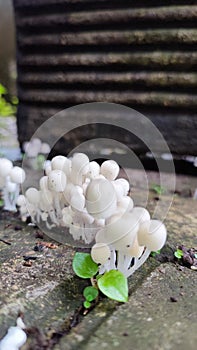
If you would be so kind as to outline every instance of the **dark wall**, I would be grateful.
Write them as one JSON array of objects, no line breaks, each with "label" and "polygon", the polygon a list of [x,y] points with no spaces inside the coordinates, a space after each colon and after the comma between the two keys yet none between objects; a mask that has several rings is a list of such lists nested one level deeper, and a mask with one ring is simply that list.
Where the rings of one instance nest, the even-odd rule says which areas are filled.
[{"label": "dark wall", "polygon": [[[17,34],[18,90],[20,102],[18,110],[18,126],[20,142],[28,140],[40,124],[56,112],[61,109],[81,103],[99,101],[120,103],[142,112],[152,120],[161,131],[166,139],[172,152],[178,154],[197,154],[197,115],[196,111],[197,103],[197,31],[196,27],[197,15],[197,2],[188,0],[151,0],[147,1],[111,0],[14,0]],[[145,152],[144,145],[140,144],[136,146],[136,152]],[[77,132],[77,142],[87,137],[83,133]],[[91,129],[92,135],[96,135],[96,130]],[[128,137],[125,143],[132,144]],[[76,142],[75,138],[72,134],[72,142]]]}]

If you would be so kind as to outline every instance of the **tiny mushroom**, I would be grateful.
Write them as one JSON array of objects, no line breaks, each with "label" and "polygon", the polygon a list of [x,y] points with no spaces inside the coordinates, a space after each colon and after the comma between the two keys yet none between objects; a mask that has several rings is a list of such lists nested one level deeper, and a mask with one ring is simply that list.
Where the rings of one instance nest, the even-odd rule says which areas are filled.
[{"label": "tiny mushroom", "polygon": [[94,217],[98,219],[105,219],[109,217],[113,214],[116,209],[117,205],[117,201],[115,191],[113,186],[109,180],[105,179],[95,179],[90,182],[90,183],[87,188],[86,193],[86,206],[89,213]]},{"label": "tiny mushroom", "polygon": [[103,162],[101,166],[101,174],[107,179],[113,181],[111,180],[115,180],[118,175],[119,171],[119,165],[113,160],[107,160]]},{"label": "tiny mushroom", "polygon": [[99,263],[97,264],[102,264],[102,265],[106,263],[110,257],[111,253],[110,249],[108,245],[104,243],[97,243],[95,244],[94,244],[91,250],[91,256],[94,262]]}]

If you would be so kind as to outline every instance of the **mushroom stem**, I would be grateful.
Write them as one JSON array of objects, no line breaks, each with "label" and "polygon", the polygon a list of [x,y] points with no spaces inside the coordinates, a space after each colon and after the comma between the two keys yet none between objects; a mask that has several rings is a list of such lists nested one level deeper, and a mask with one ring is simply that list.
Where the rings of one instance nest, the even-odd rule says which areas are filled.
[{"label": "mushroom stem", "polygon": [[9,176],[7,176],[6,179],[5,185],[3,189],[3,194],[4,206],[4,210],[13,211],[17,211],[16,206],[16,201],[19,195],[18,184],[15,184],[15,191],[13,192],[9,192],[8,188],[10,180]]},{"label": "mushroom stem", "polygon": [[125,276],[128,277],[132,275],[148,258],[151,252],[147,247],[144,252],[140,258],[141,259],[135,259],[134,265],[126,271]]},{"label": "mushroom stem", "polygon": [[58,220],[61,220],[62,218],[62,211],[60,203],[59,193],[55,193],[54,191],[53,196],[53,201],[56,214]]},{"label": "mushroom stem", "polygon": [[116,269],[116,254],[117,254],[115,250],[113,249],[111,250],[110,261],[110,270],[115,269]]},{"label": "mushroom stem", "polygon": [[124,261],[125,263],[125,257],[124,253],[123,253],[120,251],[118,251],[118,258],[117,265],[117,269],[123,273],[125,273],[125,266]]}]

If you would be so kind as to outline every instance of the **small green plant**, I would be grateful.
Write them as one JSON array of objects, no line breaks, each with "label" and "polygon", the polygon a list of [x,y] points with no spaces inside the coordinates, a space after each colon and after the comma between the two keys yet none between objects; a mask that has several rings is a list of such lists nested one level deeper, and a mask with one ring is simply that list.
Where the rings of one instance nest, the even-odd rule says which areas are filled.
[{"label": "small green plant", "polygon": [[83,253],[77,252],[74,257],[73,262],[73,269],[76,275],[82,278],[89,278],[92,280],[95,276],[97,280],[96,286],[85,287],[83,294],[85,298],[84,305],[85,308],[89,308],[91,306],[91,302],[98,297],[98,289],[105,295],[109,298],[120,302],[124,302],[128,301],[128,284],[127,279],[121,271],[115,270],[111,270],[101,275],[98,274],[99,270],[98,266],[92,259],[91,255],[87,253]]},{"label": "small green plant", "polygon": [[86,309],[90,308],[92,304],[90,303],[92,302],[98,298],[99,293],[97,288],[93,286],[89,286],[85,288],[83,292],[83,297],[84,295],[85,300],[83,304]]},{"label": "small green plant", "polygon": [[181,249],[177,249],[174,253],[174,255],[177,259],[181,259],[183,256],[184,255],[182,250]]},{"label": "small green plant", "polygon": [[161,195],[165,192],[165,188],[159,185],[155,184],[153,184],[151,189],[155,192],[157,193],[155,194]]},{"label": "small green plant", "polygon": [[14,115],[16,112],[16,107],[18,103],[18,100],[16,96],[12,97],[11,102],[11,103],[6,101],[6,98],[5,100],[4,95],[7,95],[7,90],[1,83],[0,86],[0,116],[7,116]]},{"label": "small green plant", "polygon": [[157,250],[159,251],[155,251],[151,252],[150,256],[153,257],[154,257],[161,253],[161,250]]}]

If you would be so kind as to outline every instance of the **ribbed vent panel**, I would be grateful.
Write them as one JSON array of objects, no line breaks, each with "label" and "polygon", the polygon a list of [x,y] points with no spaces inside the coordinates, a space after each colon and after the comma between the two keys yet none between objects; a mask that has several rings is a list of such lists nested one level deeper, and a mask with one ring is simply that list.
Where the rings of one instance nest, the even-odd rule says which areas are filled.
[{"label": "ribbed vent panel", "polygon": [[[120,103],[135,108],[151,118],[167,139],[172,152],[184,154],[197,154],[197,117],[196,113],[197,105],[197,5],[197,1],[165,0],[134,1],[124,0],[14,0],[17,33],[18,81],[19,100],[18,117],[19,138],[21,142],[29,139],[40,124],[58,110],[81,103],[99,101]],[[146,149],[140,144],[134,148],[141,153]],[[127,138],[126,143],[132,144]]]}]

